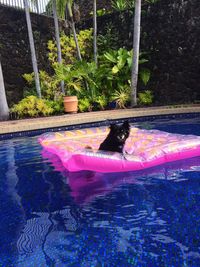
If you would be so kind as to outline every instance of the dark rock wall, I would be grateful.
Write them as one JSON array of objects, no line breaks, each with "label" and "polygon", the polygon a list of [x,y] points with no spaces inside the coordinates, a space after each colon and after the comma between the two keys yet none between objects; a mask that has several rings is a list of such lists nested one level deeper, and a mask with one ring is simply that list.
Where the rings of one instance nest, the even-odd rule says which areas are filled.
[{"label": "dark rock wall", "polygon": [[[78,4],[82,20],[84,18],[86,18],[91,17],[91,13],[93,10],[93,0],[76,0],[75,2]],[[113,0],[102,0],[98,1],[98,0],[96,2],[97,10],[99,10],[105,8],[107,12],[108,11],[112,9],[111,6],[111,1]]]},{"label": "dark rock wall", "polygon": [[[12,8],[5,7],[0,5],[0,53],[3,72],[7,96],[9,104],[15,103],[21,99],[23,94],[23,88],[25,85],[25,80],[21,77],[25,73],[32,73],[32,65],[30,49],[27,30],[25,14],[23,11]],[[47,44],[48,40],[54,38],[54,24],[52,19],[45,16],[39,16],[32,14],[31,16],[35,47],[36,49],[36,56],[38,60],[40,69],[50,70],[47,58]]]},{"label": "dark rock wall", "polygon": [[[157,104],[182,103],[200,99],[200,39],[200,4],[199,0],[159,0],[156,4],[143,7],[142,18],[141,49],[149,53],[149,59],[148,66],[152,73],[151,80],[148,87],[155,92],[155,99]],[[6,85],[6,89],[9,103],[15,102],[21,98],[24,82],[21,75],[32,71],[31,59],[26,26],[25,15],[23,12],[0,6],[0,52]],[[47,40],[54,38],[54,33],[53,20],[42,16],[32,15],[32,19],[33,29],[40,68],[49,68],[47,61]],[[120,36],[120,44],[130,48],[132,47],[133,15],[130,11],[123,14],[115,13],[98,18],[98,31],[103,33],[106,25],[111,21],[115,26],[116,30]],[[87,20],[78,25],[80,29],[92,26],[92,20]],[[89,1],[83,2],[89,5]]]},{"label": "dark rock wall", "polygon": [[200,27],[200,0],[163,0],[154,5],[151,6],[144,15],[142,31],[143,37],[141,41],[141,45],[144,50],[150,52],[151,59],[150,64],[153,73],[150,85],[149,85],[154,91],[158,102],[166,103],[185,102],[196,100],[200,100]]}]

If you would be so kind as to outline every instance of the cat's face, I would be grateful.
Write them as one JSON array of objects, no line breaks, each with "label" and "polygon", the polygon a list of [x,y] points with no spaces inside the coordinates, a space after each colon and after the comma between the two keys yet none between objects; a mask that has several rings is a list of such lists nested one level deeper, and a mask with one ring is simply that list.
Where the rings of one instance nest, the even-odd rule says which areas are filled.
[{"label": "cat's face", "polygon": [[130,126],[128,122],[129,121],[126,121],[121,125],[112,124],[110,127],[110,134],[109,134],[112,139],[113,137],[113,140],[115,140],[120,143],[125,143],[126,139],[129,137],[130,131]]}]

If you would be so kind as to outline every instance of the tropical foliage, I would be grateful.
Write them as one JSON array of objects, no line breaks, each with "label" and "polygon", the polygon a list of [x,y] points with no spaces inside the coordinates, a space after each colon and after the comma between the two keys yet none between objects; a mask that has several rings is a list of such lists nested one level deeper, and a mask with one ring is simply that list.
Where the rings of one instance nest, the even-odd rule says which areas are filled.
[{"label": "tropical foliage", "polygon": [[[72,36],[61,35],[61,47],[63,63],[58,65],[57,60],[57,50],[55,41],[50,40],[48,43],[49,55],[49,60],[54,70],[54,75],[50,75],[46,72],[42,70],[39,73],[41,85],[42,98],[51,102],[51,108],[55,109],[52,113],[57,113],[60,106],[60,112],[63,112],[62,97],[60,90],[60,82],[64,81],[65,87],[64,87],[66,95],[77,95],[79,99],[79,110],[81,111],[102,110],[108,107],[110,102],[115,101],[118,108],[125,108],[130,102],[130,95],[131,73],[133,51],[124,48],[114,49],[108,49],[105,53],[105,47],[99,51],[99,60],[98,68],[93,60],[92,41],[92,29],[88,30],[80,31],[77,36],[80,42],[80,50],[83,58],[80,62],[76,57],[76,50],[74,41]],[[26,88],[24,96],[35,95],[35,87],[34,76],[33,73],[23,75],[28,85],[28,91]],[[150,77],[150,73],[148,69],[140,67],[139,75],[141,82],[145,85],[147,84]],[[145,53],[141,53],[139,63],[141,66],[147,62]],[[15,112],[19,112],[21,117],[21,104],[18,110],[15,105]],[[42,114],[35,111],[32,113],[26,115],[29,116],[38,114]],[[85,81],[89,85],[85,89]]]},{"label": "tropical foliage", "polygon": [[153,92],[150,90],[146,90],[142,92],[137,93],[139,94],[138,95],[139,104],[144,105],[151,105],[153,102],[153,97],[154,99]]},{"label": "tropical foliage", "polygon": [[111,3],[112,6],[114,10],[119,11],[121,11],[135,7],[134,6],[134,1],[132,0],[112,0]]},{"label": "tropical foliage", "polygon": [[20,101],[18,104],[13,106],[11,110],[11,112],[18,113],[16,114],[20,117],[18,118],[30,117],[45,116],[52,115],[54,112],[54,110],[50,101],[43,99],[41,99],[36,96],[28,96]]},{"label": "tropical foliage", "polygon": [[[59,81],[54,78],[53,76],[49,75],[46,71],[42,70],[39,73],[40,81],[41,85],[41,89],[42,97],[48,100],[58,101],[58,96],[62,94],[61,93],[59,87]],[[35,87],[34,74],[32,73],[28,74],[24,74],[23,76],[24,78],[27,82],[28,86],[24,92],[24,96],[35,95]]]},{"label": "tropical foliage", "polygon": [[105,25],[105,30],[103,34],[98,34],[97,42],[99,53],[99,54],[103,54],[111,49],[116,50],[120,48],[119,45],[119,38],[118,36],[119,34],[115,27],[114,28],[112,23],[107,23],[106,27]]},{"label": "tropical foliage", "polygon": [[[76,47],[75,41],[72,34],[68,36],[63,33],[62,32],[60,39],[60,43],[61,47],[63,64],[72,64],[77,60]],[[92,29],[87,29],[85,30],[81,30],[77,36],[77,37],[79,44],[81,56],[83,59],[88,60],[91,58],[92,52]],[[48,48],[49,52],[48,56],[52,66],[54,69],[58,65],[57,50],[56,42],[52,40],[48,40]]]},{"label": "tropical foliage", "polygon": [[[42,98],[40,102],[36,95],[34,74],[23,74],[28,86],[24,92],[24,99],[17,105],[13,106],[13,111],[18,113],[19,117],[30,116],[48,115],[63,112],[63,107],[62,100],[63,94],[60,89],[62,81],[64,84],[64,95],[77,95],[79,102],[79,112],[95,110],[102,110],[109,107],[111,103],[115,103],[118,108],[124,108],[131,103],[131,73],[134,54],[133,50],[118,47],[118,36],[116,31],[111,25],[107,25],[106,33],[97,36],[98,56],[98,65],[94,57],[94,40],[93,29],[80,30],[75,39],[74,33],[67,36],[62,32],[60,39],[61,56],[62,60],[58,62],[58,48],[55,40],[49,40],[48,45],[48,57],[54,73],[50,75],[45,70],[40,70],[39,74]],[[151,104],[153,97],[146,87],[150,78],[150,71],[143,66],[147,61],[145,53],[139,53],[139,76],[140,81],[143,85],[145,91],[138,95],[139,104]],[[124,1],[130,9],[132,1],[113,0],[113,5],[123,6]],[[73,1],[64,1],[67,6],[69,15],[71,20],[70,23],[73,23],[71,11]],[[58,0],[57,12],[65,11],[66,6],[60,5],[62,0]],[[79,46],[79,53],[77,53],[77,41]]]}]

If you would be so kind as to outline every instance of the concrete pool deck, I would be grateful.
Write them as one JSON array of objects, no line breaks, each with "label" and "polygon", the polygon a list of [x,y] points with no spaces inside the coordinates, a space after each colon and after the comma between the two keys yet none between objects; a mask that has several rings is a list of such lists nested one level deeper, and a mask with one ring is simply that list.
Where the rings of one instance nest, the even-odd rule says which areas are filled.
[{"label": "concrete pool deck", "polygon": [[60,127],[80,124],[96,122],[108,120],[121,119],[125,118],[138,117],[150,116],[163,115],[182,114],[187,113],[200,113],[200,103],[195,105],[187,106],[182,105],[177,107],[171,106],[154,107],[144,108],[122,109],[110,110],[93,112],[89,112],[73,114],[67,114],[59,116],[46,117],[29,119],[2,121],[0,123],[0,134],[12,133],[26,131],[36,130],[48,128]]}]

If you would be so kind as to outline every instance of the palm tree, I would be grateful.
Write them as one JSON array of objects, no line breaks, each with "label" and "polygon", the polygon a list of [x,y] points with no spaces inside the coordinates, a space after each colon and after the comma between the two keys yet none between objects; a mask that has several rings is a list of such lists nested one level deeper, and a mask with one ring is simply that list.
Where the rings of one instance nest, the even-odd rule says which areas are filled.
[{"label": "palm tree", "polygon": [[93,32],[93,40],[94,56],[94,60],[96,64],[96,67],[98,63],[97,54],[97,21],[96,6],[96,0],[93,0],[93,29],[94,27]]},{"label": "palm tree", "polygon": [[35,83],[37,92],[39,98],[41,98],[41,91],[39,77],[37,62],[35,49],[33,36],[31,23],[29,7],[28,2],[27,0],[22,0],[24,1],[24,5],[25,9],[26,19],[28,31],[29,40],[31,52],[32,63],[34,72]]},{"label": "palm tree", "polygon": [[137,89],[138,75],[139,57],[140,38],[140,32],[141,14],[141,0],[135,0],[135,6],[134,25],[133,44],[133,60],[132,64],[131,83],[131,106],[136,106],[137,104]]},{"label": "palm tree", "polygon": [[81,61],[82,59],[79,46],[76,32],[75,25],[73,17],[72,8],[73,0],[68,0],[67,2],[67,6],[66,6],[68,11],[69,17],[69,19],[71,26],[74,38],[76,46],[78,59]]},{"label": "palm tree", "polygon": [[62,18],[65,13],[65,19],[67,13],[69,18],[68,18],[73,34],[75,42],[77,52],[77,56],[80,61],[82,60],[81,54],[80,52],[80,48],[78,42],[75,26],[75,23],[73,18],[73,14],[72,10],[73,0],[58,0],[58,8],[59,16],[60,14]]},{"label": "palm tree", "polygon": [[[68,16],[69,17],[68,20],[70,24],[73,34],[76,47],[78,60],[81,61],[82,61],[82,57],[80,51],[80,49],[76,32],[74,18],[73,19],[73,14],[72,10],[73,0],[58,0],[58,11],[61,17],[63,17],[63,14],[66,20]],[[89,90],[87,81],[84,79],[83,78],[86,90]]]},{"label": "palm tree", "polygon": [[0,62],[0,120],[7,120],[9,117],[9,110],[6,97],[5,90],[3,75],[1,64],[1,60]]},{"label": "palm tree", "polygon": [[[57,47],[58,59],[58,63],[61,64],[62,62],[62,57],[61,50],[60,39],[59,30],[58,19],[56,5],[56,0],[53,0],[53,4],[52,2],[53,8],[53,12],[54,22],[55,28],[55,32]],[[64,81],[61,81],[61,90],[63,94],[65,93],[64,86]]]}]

